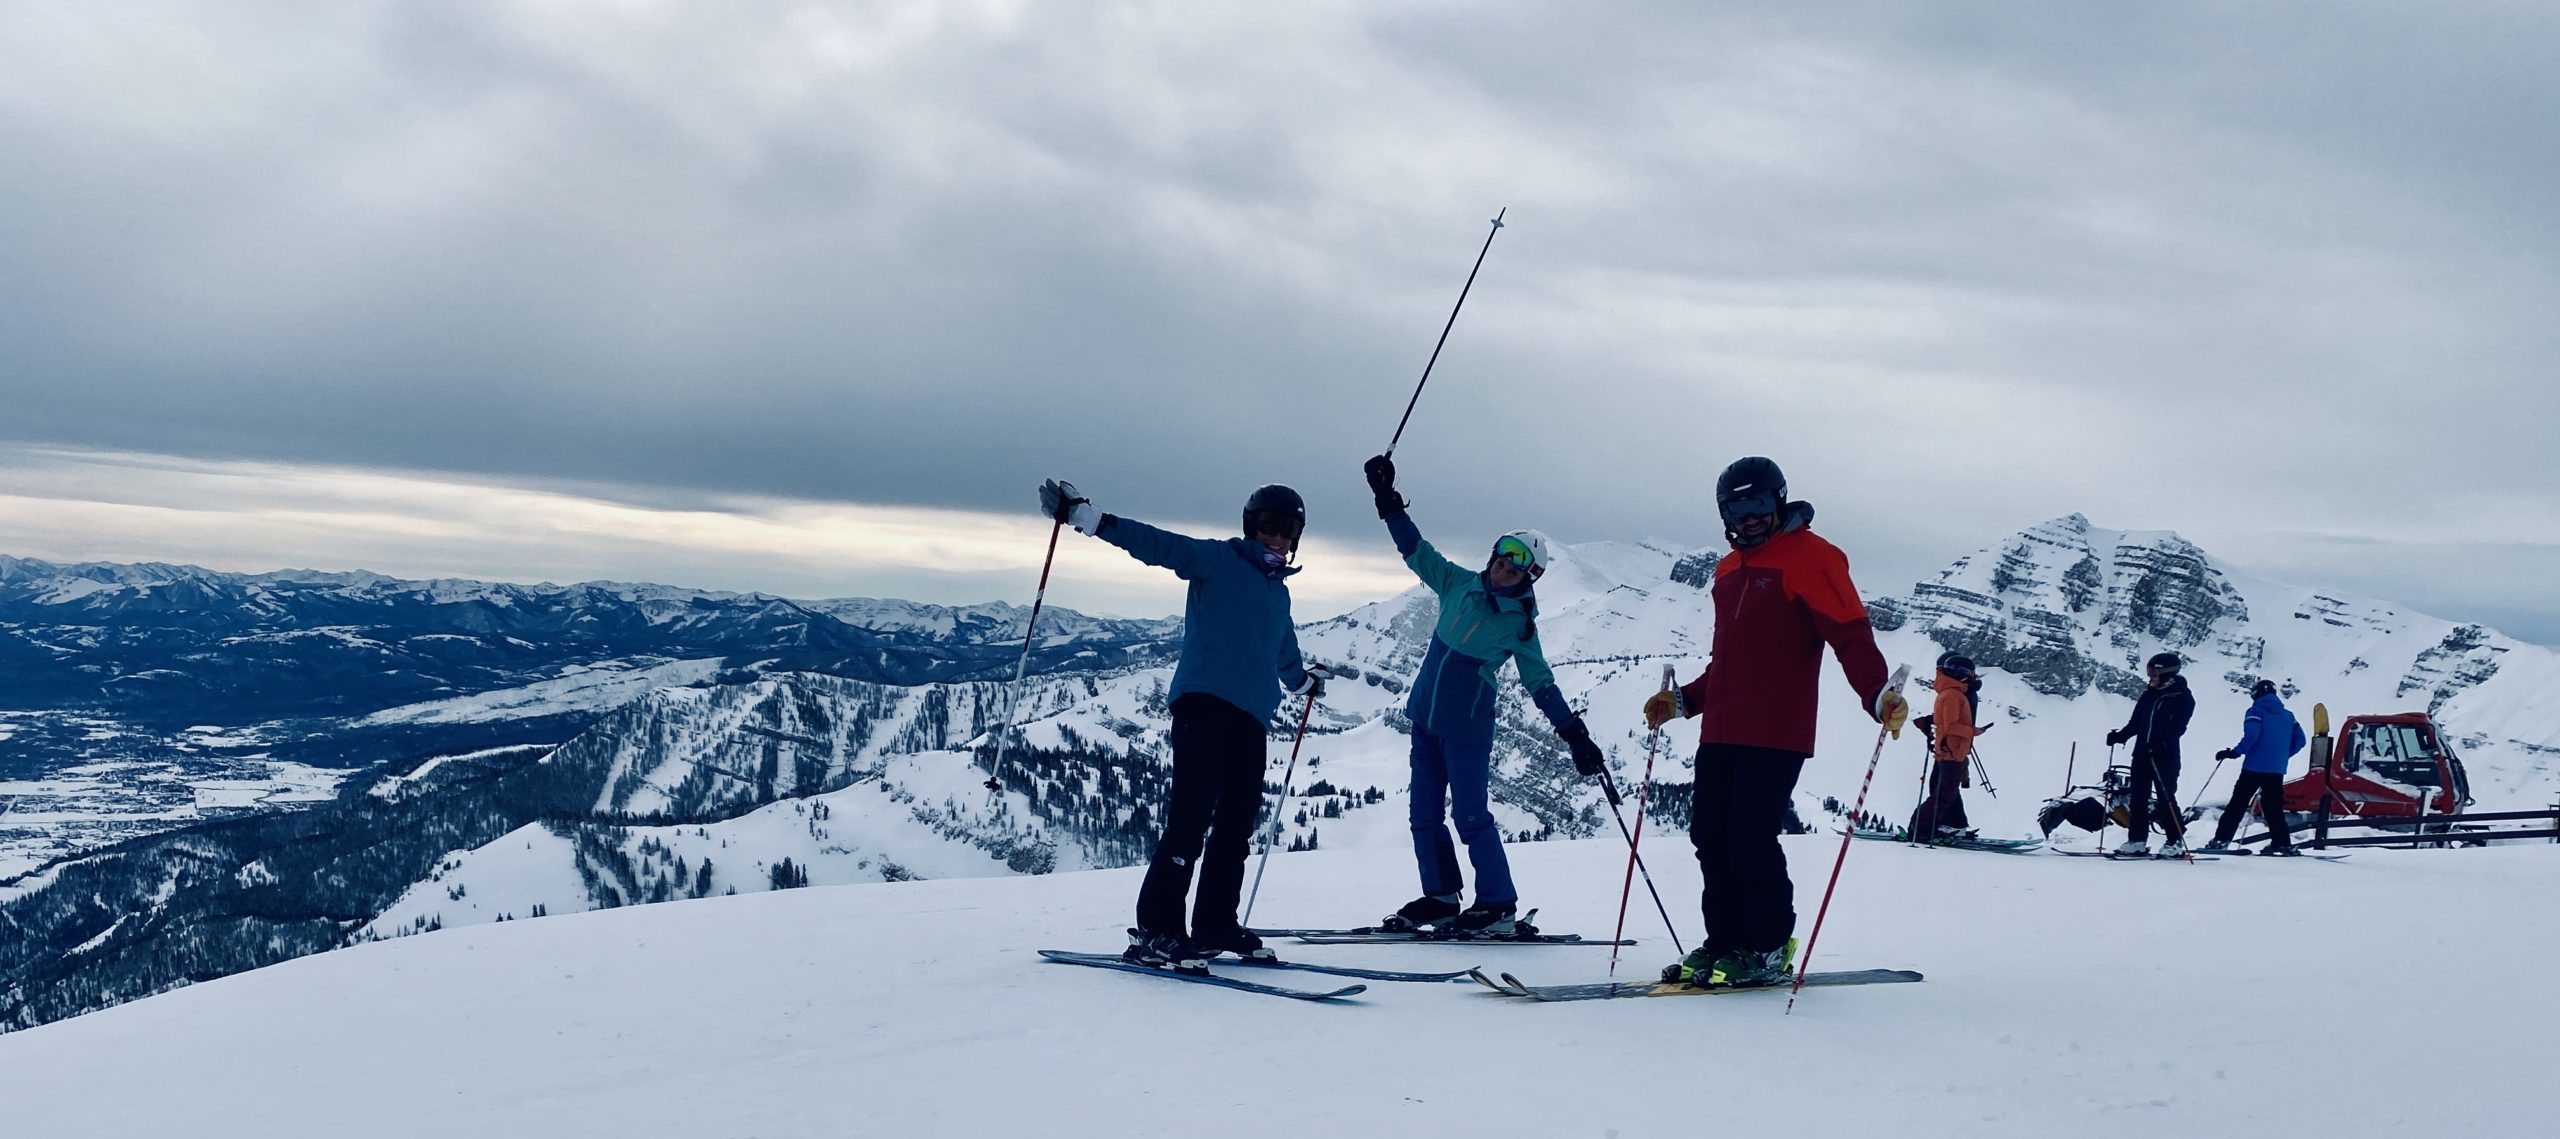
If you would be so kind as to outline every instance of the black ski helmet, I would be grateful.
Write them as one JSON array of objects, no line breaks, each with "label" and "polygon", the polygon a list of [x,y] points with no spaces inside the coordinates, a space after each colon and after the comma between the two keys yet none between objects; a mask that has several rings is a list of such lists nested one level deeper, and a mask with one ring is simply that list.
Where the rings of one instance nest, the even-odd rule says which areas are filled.
[{"label": "black ski helmet", "polygon": [[2153,655],[2146,663],[2146,672],[2156,675],[2173,677],[2179,674],[2182,667],[2182,659],[2175,653],[2166,651]]},{"label": "black ski helmet", "polygon": [[2278,686],[2271,680],[2262,678],[2255,682],[2250,691],[2250,695],[2253,700],[2275,693]]},{"label": "black ski helmet", "polygon": [[1972,679],[1975,675],[1975,664],[1969,657],[1954,651],[1949,651],[1942,654],[1936,661],[1937,670],[1961,680]]},{"label": "black ski helmet", "polygon": [[1774,518],[1788,502],[1785,476],[1774,461],[1762,456],[1749,456],[1734,461],[1720,474],[1716,486],[1716,501],[1728,541],[1738,541],[1738,519],[1767,514]]},{"label": "black ski helmet", "polygon": [[1249,497],[1242,510],[1241,526],[1244,537],[1251,539],[1257,535],[1256,519],[1258,515],[1278,514],[1287,517],[1290,527],[1288,535],[1294,548],[1305,527],[1306,513],[1303,498],[1291,488],[1281,484],[1269,484],[1256,489]]}]

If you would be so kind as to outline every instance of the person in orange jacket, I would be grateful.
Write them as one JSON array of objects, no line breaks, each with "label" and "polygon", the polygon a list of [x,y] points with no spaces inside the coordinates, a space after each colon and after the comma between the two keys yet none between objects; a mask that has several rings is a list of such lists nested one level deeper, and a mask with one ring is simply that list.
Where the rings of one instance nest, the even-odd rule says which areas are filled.
[{"label": "person in orange jacket", "polygon": [[1933,842],[1976,837],[1970,827],[1960,791],[1968,782],[1969,765],[1976,729],[1976,669],[1971,659],[1950,650],[1938,658],[1933,712],[1922,722],[1931,739],[1932,761],[1927,793],[1910,820],[1910,833],[1918,841]]},{"label": "person in orange jacket", "polygon": [[1769,983],[1791,972],[1795,950],[1793,890],[1778,837],[1791,815],[1795,784],[1814,748],[1820,665],[1827,645],[1868,713],[1897,735],[1909,714],[1900,694],[1890,688],[1887,668],[1842,551],[1810,530],[1812,504],[1788,499],[1784,476],[1772,460],[1755,456],[1734,461],[1717,480],[1716,499],[1732,551],[1715,566],[1712,594],[1716,616],[1709,666],[1688,685],[1654,694],[1644,707],[1649,729],[1675,718],[1700,718],[1690,834],[1701,867],[1706,939],[1698,949],[1663,971],[1665,982],[1744,985]]}]

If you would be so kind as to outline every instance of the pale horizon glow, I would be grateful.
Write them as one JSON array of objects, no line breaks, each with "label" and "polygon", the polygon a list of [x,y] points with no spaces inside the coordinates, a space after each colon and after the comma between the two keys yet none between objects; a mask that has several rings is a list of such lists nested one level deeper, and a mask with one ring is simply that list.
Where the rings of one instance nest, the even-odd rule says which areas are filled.
[{"label": "pale horizon glow", "polygon": [[[682,508],[616,499],[611,488],[536,487],[423,473],[46,448],[0,448],[0,552],[58,562],[176,562],[242,574],[292,569],[532,583],[610,580],[804,598],[882,596],[940,604],[1031,601],[1049,529],[1033,509],[1017,514],[715,494]],[[1181,614],[1184,585],[1170,575],[1071,530],[1062,534],[1048,600],[1097,616],[1158,617]],[[1363,549],[1310,534],[1291,593],[1300,619],[1325,618],[1409,588],[1414,580],[1389,549]],[[1221,532],[1211,523],[1164,519],[1166,528],[1204,535]]]}]

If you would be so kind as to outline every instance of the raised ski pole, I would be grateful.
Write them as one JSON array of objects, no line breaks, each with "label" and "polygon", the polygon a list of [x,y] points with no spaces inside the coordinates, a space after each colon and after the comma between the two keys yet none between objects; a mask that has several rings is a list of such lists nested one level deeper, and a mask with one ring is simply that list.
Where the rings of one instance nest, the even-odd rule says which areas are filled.
[{"label": "raised ski pole", "polygon": [[1388,457],[1392,456],[1430,374],[1454,324],[1494,238],[1504,226],[1503,218],[1507,213],[1507,207],[1503,207],[1491,222],[1491,230],[1462,288],[1461,293],[1427,362],[1420,379],[1385,453]]},{"label": "raised ski pole", "polygon": [[1265,837],[1265,843],[1257,864],[1253,882],[1239,924],[1240,928],[1250,929],[1250,918],[1268,860],[1276,843],[1287,798],[1293,782],[1295,765],[1311,715],[1314,696],[1311,691],[1305,700],[1288,762],[1285,767],[1280,799],[1273,809],[1272,825]]},{"label": "raised ski pole", "polygon": [[[1637,818],[1632,830],[1618,812],[1619,794],[1604,769],[1604,790],[1630,848],[1628,867],[1622,879],[1621,903],[1613,936],[1609,975],[1614,981],[1614,972],[1622,947],[1616,943],[1623,940],[1624,919],[1635,871],[1641,867],[1640,840],[1648,802],[1651,774],[1661,735],[1661,728],[1657,724],[1650,731],[1644,780],[1640,786]],[[1666,924],[1666,932],[1685,954],[1685,945],[1672,928],[1667,911],[1654,887],[1647,868],[1644,877]],[[1676,681],[1675,665],[1667,663],[1663,666],[1662,690],[1672,690]]]},{"label": "raised ski pole", "polygon": [[1035,601],[1026,623],[1025,642],[1009,687],[1004,721],[999,733],[989,775],[983,785],[990,791],[990,803],[1001,790],[999,776],[1018,710],[1020,690],[1034,642],[1037,621],[1045,598],[1045,593],[1064,520],[1055,519],[1035,594]]},{"label": "raised ski pole", "polygon": [[[1803,986],[1825,917],[1851,842],[1851,834],[1844,830],[1842,843],[1829,878],[1814,924],[1807,938],[1803,957],[1799,960],[1797,974],[1785,1012],[1791,1014],[1793,1005]],[[1861,809],[1879,763],[1889,733],[1881,723],[1866,775],[1862,782],[1854,812]],[[1898,667],[1889,679],[1886,690],[1898,694],[1909,677],[1910,669],[1907,664]]]}]

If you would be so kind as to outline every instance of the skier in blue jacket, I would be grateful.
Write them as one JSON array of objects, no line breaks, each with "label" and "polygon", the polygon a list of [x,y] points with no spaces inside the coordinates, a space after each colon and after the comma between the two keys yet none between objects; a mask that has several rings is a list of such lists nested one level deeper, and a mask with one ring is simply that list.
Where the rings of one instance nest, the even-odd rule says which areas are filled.
[{"label": "skier in blue jacket", "polygon": [[[1568,746],[1577,770],[1588,777],[1602,773],[1603,756],[1582,720],[1567,705],[1546,662],[1536,633],[1534,583],[1546,568],[1545,538],[1534,531],[1513,531],[1497,540],[1485,569],[1473,572],[1452,562],[1423,539],[1395,488],[1393,462],[1384,455],[1369,459],[1364,469],[1381,518],[1408,567],[1439,599],[1439,620],[1404,710],[1412,723],[1410,826],[1424,894],[1381,921],[1382,928],[1405,930],[1437,928],[1478,937],[1521,937],[1535,933],[1516,919],[1518,897],[1489,800],[1496,685],[1505,660],[1516,663],[1520,683]],[[1460,909],[1463,876],[1443,812],[1454,823],[1476,875],[1476,903]]]},{"label": "skier in blue jacket", "polygon": [[2252,688],[2253,701],[2244,719],[2244,735],[2238,744],[2217,754],[2217,759],[2241,758],[2244,764],[2231,798],[2222,813],[2213,840],[2201,849],[2208,851],[2227,851],[2254,794],[2271,836],[2267,855],[2297,855],[2284,814],[2282,786],[2290,758],[2304,748],[2307,740],[2295,716],[2282,704],[2274,681],[2261,679]]},{"label": "skier in blue jacket", "polygon": [[[1321,696],[1323,670],[1305,665],[1295,635],[1287,584],[1306,517],[1302,498],[1287,486],[1271,485],[1254,491],[1242,511],[1242,536],[1220,540],[1187,537],[1099,511],[1069,483],[1050,480],[1039,491],[1046,515],[1118,547],[1143,563],[1171,570],[1188,583],[1183,643],[1170,689],[1173,776],[1160,837],[1142,885],[1126,960],[1197,973],[1220,951],[1267,959],[1273,955],[1237,919],[1247,849],[1261,806],[1269,723],[1285,688],[1312,701]],[[1185,934],[1184,907],[1197,863],[1199,883],[1189,934]]]}]

